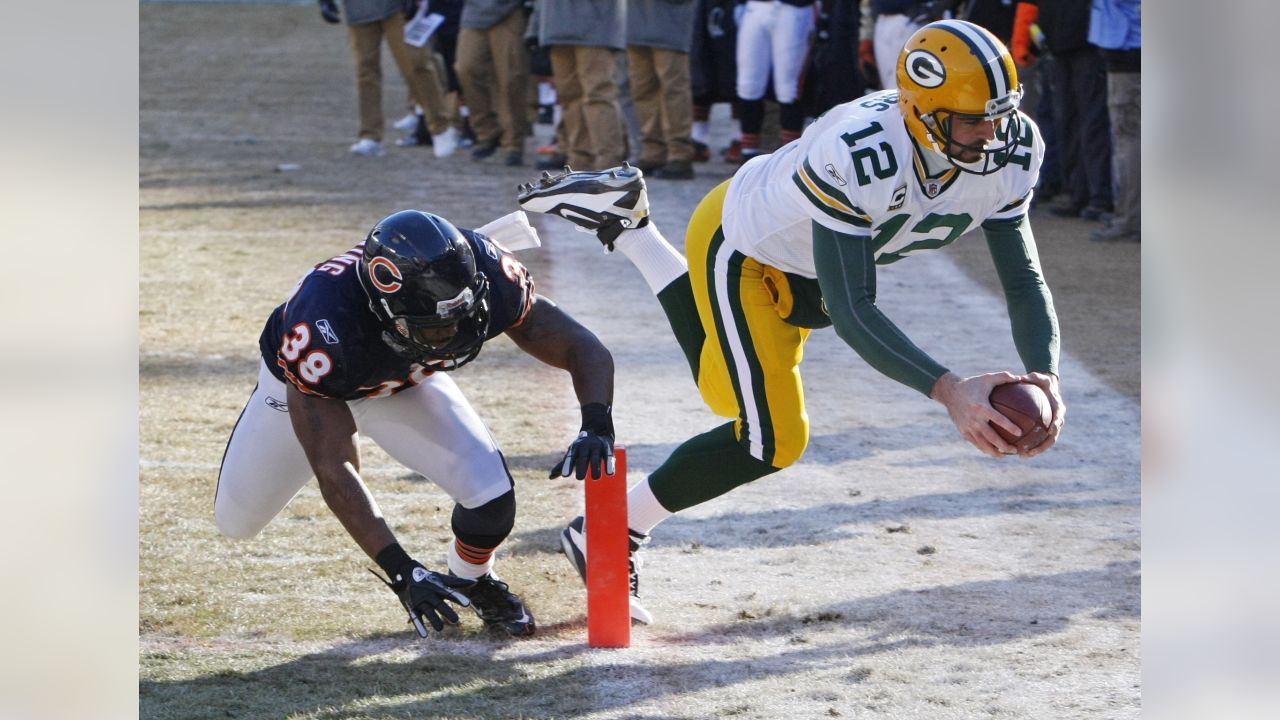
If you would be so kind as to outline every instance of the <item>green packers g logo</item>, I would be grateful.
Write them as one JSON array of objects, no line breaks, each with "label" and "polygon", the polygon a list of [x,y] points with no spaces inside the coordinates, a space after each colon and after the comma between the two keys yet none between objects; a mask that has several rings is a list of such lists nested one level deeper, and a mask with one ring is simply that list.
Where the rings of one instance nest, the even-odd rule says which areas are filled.
[{"label": "green packers g logo", "polygon": [[913,81],[925,88],[935,88],[941,85],[946,79],[946,69],[942,62],[930,52],[918,49],[909,53],[904,62],[906,72]]}]

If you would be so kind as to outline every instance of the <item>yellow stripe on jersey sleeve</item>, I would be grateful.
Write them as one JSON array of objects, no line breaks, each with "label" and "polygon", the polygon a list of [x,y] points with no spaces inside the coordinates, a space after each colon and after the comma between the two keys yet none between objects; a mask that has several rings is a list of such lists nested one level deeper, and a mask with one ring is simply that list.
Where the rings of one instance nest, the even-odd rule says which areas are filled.
[{"label": "yellow stripe on jersey sleeve", "polygon": [[820,179],[806,160],[793,175],[793,181],[809,201],[825,214],[842,222],[861,228],[870,228],[871,219],[864,211],[843,201],[835,189]]}]

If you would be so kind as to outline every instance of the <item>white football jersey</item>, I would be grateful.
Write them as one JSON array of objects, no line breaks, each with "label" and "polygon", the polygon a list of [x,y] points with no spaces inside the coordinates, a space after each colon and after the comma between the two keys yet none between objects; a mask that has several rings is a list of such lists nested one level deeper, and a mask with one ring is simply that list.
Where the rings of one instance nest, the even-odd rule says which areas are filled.
[{"label": "white football jersey", "polygon": [[[1045,149],[1036,125],[1023,114],[1019,141],[1003,168],[986,176],[960,171],[933,149],[917,148],[902,118],[896,90],[878,92],[833,108],[805,130],[800,138],[771,154],[758,157],[745,164],[732,179],[724,205],[722,220],[726,241],[744,253],[776,268],[810,278],[816,278],[811,237],[811,220],[841,233],[873,237],[877,264],[888,264],[916,252],[944,247],[988,219],[1014,218],[1026,212]],[[924,157],[927,152],[933,166],[946,169],[929,174]]]}]

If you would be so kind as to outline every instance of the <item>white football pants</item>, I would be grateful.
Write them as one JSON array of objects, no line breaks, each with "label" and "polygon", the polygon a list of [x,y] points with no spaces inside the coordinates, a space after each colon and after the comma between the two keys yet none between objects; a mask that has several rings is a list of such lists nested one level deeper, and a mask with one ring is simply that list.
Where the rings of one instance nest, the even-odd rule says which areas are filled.
[{"label": "white football pants", "polygon": [[[435,483],[461,506],[474,509],[510,491],[512,483],[500,454],[496,440],[447,373],[436,372],[414,386],[390,397],[362,399],[348,402],[359,432],[370,438],[397,461]],[[295,434],[287,411],[285,386],[261,362],[258,383],[230,437],[222,463],[215,498],[215,515],[219,531],[234,538],[250,538],[260,532],[315,475]]]},{"label": "white football pants", "polygon": [[777,102],[785,104],[794,103],[798,99],[799,85],[809,47],[809,39],[815,23],[813,6],[799,7],[769,0],[748,0],[739,26],[736,44],[737,81],[737,95],[744,100],[758,100],[764,97],[771,69],[773,74],[773,88]]},{"label": "white football pants", "polygon": [[912,22],[906,15],[894,14],[892,15],[881,15],[876,18],[874,28],[873,47],[882,90],[897,89],[896,73],[898,61],[902,50],[914,32],[923,26]]}]

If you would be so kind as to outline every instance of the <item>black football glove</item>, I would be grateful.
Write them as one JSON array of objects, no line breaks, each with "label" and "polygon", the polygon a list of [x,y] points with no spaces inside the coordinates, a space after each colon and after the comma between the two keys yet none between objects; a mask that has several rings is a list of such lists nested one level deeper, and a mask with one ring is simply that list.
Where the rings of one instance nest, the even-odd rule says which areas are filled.
[{"label": "black football glove", "polygon": [[614,431],[610,407],[601,403],[591,403],[582,406],[582,426],[578,436],[569,447],[562,460],[551,469],[549,477],[553,478],[570,475],[572,470],[578,480],[586,479],[588,466],[595,477],[601,477],[602,461],[605,473],[611,475],[615,473],[614,440]]},{"label": "black football glove", "polygon": [[460,621],[457,612],[445,602],[450,601],[464,607],[470,606],[470,600],[456,590],[469,588],[475,584],[474,580],[439,574],[428,570],[414,560],[408,565],[390,583],[375,572],[371,571],[398,596],[420,636],[425,638],[429,636],[422,620],[424,616],[435,630],[442,631],[445,623],[456,624]]},{"label": "black football glove", "polygon": [[322,17],[327,23],[336,24],[341,21],[341,15],[335,0],[319,0],[319,6]]}]

